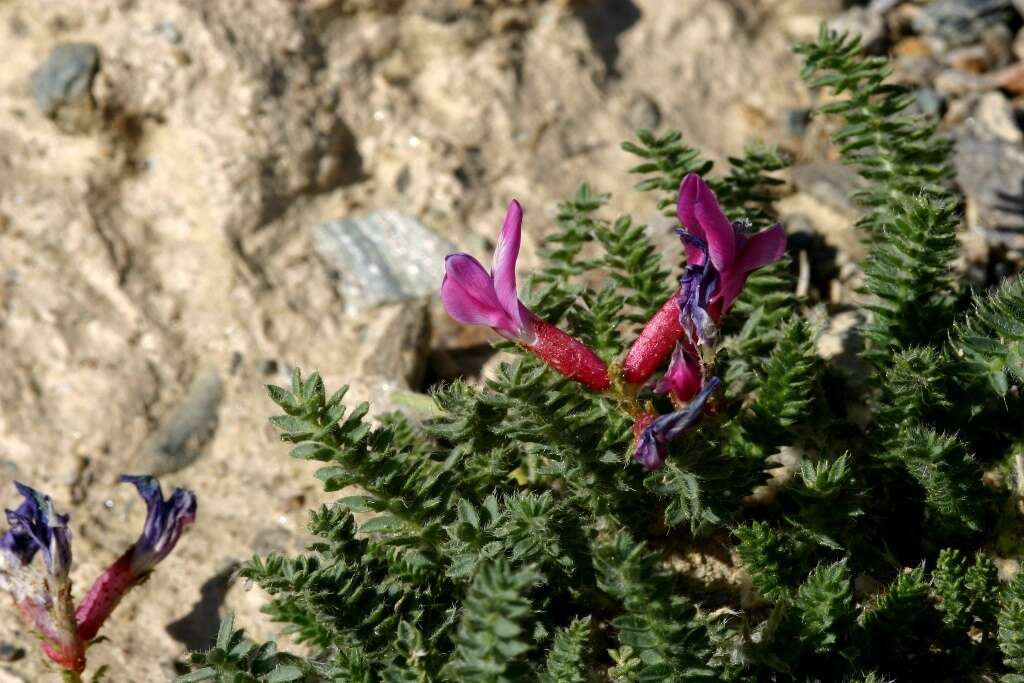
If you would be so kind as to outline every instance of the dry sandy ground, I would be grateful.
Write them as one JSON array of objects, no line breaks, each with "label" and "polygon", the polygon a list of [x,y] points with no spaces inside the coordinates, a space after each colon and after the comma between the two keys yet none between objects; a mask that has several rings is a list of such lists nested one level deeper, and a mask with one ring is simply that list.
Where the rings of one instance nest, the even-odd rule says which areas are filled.
[{"label": "dry sandy ground", "polygon": [[[555,205],[585,179],[601,190],[618,190],[613,207],[650,219],[651,198],[628,192],[630,159],[617,145],[639,126],[681,127],[689,140],[720,160],[754,139],[776,141],[785,109],[806,104],[791,40],[809,36],[839,2],[729,0],[443,1],[43,0],[9,0],[0,4],[0,306],[0,505],[14,506],[14,478],[49,492],[72,517],[77,591],[134,539],[144,512],[131,489],[114,483],[120,472],[161,468],[166,485],[188,486],[199,494],[199,521],[149,583],[127,599],[90,655],[90,669],[110,664],[110,681],[167,681],[188,648],[205,646],[227,608],[261,637],[274,630],[257,612],[264,595],[227,582],[234,563],[258,552],[299,547],[307,508],[322,498],[306,464],[290,461],[266,420],[273,410],[261,385],[284,380],[288,367],[319,368],[333,386],[352,380],[361,396],[382,395],[414,373],[425,334],[423,305],[416,303],[351,318],[311,245],[312,228],[323,221],[390,207],[411,214],[464,250],[487,252],[509,198],[518,197],[527,208],[526,264],[551,221]],[[29,95],[29,79],[56,44],[90,42],[99,49],[99,68],[88,95],[51,121]],[[28,657],[0,665],[0,681],[55,681],[35,656],[32,638],[9,610],[0,621],[0,640],[28,649]],[[391,355],[367,358],[382,343]]]}]

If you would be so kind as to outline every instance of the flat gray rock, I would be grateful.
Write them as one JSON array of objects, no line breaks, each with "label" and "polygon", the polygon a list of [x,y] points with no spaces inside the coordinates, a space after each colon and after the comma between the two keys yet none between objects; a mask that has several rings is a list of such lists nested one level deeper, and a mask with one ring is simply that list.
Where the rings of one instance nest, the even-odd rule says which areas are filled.
[{"label": "flat gray rock", "polygon": [[948,48],[960,47],[979,43],[985,30],[994,26],[1011,23],[1015,18],[1016,12],[1014,0],[932,0],[913,19],[913,28],[920,35],[936,37],[944,41]]},{"label": "flat gray rock", "polygon": [[62,104],[88,94],[99,63],[99,51],[95,45],[88,43],[66,43],[55,46],[45,63],[31,75],[30,92],[39,109],[48,116],[52,116]]},{"label": "flat gray rock", "polygon": [[217,428],[219,408],[223,398],[223,383],[218,372],[211,368],[197,374],[193,380],[186,395],[173,412],[163,420],[158,430],[148,439],[136,461],[137,473],[160,476],[181,470],[199,458],[204,448],[212,437]]},{"label": "flat gray rock", "polygon": [[1015,250],[1024,250],[1024,146],[1019,137],[1015,140],[1008,137],[1009,124],[998,125],[982,110],[964,125],[958,133],[955,158],[956,178],[967,199],[967,217],[969,227],[982,235],[988,244]]},{"label": "flat gray rock", "polygon": [[314,229],[313,240],[314,250],[337,275],[337,289],[344,301],[346,313],[352,314],[383,304],[419,298],[438,293],[443,275],[445,257],[456,250],[453,245],[413,218],[395,211],[379,211],[364,217],[339,219],[319,225]]}]

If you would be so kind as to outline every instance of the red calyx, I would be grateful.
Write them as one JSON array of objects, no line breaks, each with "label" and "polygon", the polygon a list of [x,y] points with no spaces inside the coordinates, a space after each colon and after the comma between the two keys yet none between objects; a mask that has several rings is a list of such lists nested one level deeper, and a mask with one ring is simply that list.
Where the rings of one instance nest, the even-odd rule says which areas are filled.
[{"label": "red calyx", "polygon": [[678,299],[680,292],[676,291],[663,305],[648,322],[629,350],[623,363],[623,376],[626,382],[632,384],[644,382],[658,369],[673,350],[676,344],[685,334],[679,320],[680,314]]},{"label": "red calyx", "polygon": [[567,334],[555,326],[535,317],[531,322],[536,339],[530,350],[558,372],[596,391],[604,391],[611,387],[607,366],[589,346]]},{"label": "red calyx", "polygon": [[124,595],[139,582],[139,578],[132,573],[130,560],[132,552],[132,548],[112,564],[94,583],[76,611],[76,619],[80,636],[83,641],[89,641],[95,637],[103,624],[117,606]]}]

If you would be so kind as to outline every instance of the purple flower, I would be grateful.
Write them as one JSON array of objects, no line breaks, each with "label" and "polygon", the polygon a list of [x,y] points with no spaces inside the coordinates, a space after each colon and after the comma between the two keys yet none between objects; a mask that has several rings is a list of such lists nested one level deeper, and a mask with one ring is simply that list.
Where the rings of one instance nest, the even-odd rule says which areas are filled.
[{"label": "purple flower", "polygon": [[672,355],[668,370],[655,386],[654,391],[661,394],[670,394],[676,401],[683,402],[690,401],[700,390],[703,380],[703,373],[698,359],[689,351],[683,343],[678,343]]},{"label": "purple flower", "polygon": [[169,499],[164,499],[159,481],[155,477],[123,475],[120,481],[134,485],[147,504],[147,517],[142,534],[132,549],[131,565],[133,573],[140,576],[150,571],[173,550],[184,528],[195,520],[197,505],[195,494],[187,489],[175,488]]},{"label": "purple flower", "polygon": [[441,286],[442,303],[451,317],[465,324],[489,326],[501,335],[524,346],[554,369],[596,391],[602,391],[611,387],[607,366],[591,348],[554,326],[536,317],[518,298],[515,271],[521,241],[522,207],[514,199],[507,212],[495,252],[490,274],[474,257],[464,253],[452,254],[446,258],[444,279]]},{"label": "purple flower", "polygon": [[677,208],[678,219],[688,233],[707,244],[706,252],[691,241],[683,240],[690,265],[701,265],[709,258],[719,276],[719,286],[710,299],[708,311],[714,321],[718,324],[741,292],[748,276],[753,271],[779,259],[785,251],[786,237],[780,224],[754,234],[749,234],[749,224],[742,222],[731,223],[723,212],[714,193],[698,175],[691,173],[685,177],[680,186]]},{"label": "purple flower", "polygon": [[452,254],[446,258],[444,278],[441,289],[442,302],[451,317],[465,324],[490,326],[503,336],[527,345],[533,344],[536,340],[532,324],[533,315],[518,298],[515,271],[521,240],[522,208],[518,201],[513,200],[508,209],[493,258],[491,274],[487,272],[477,259],[465,253]]},{"label": "purple flower", "polygon": [[83,640],[91,640],[128,591],[143,581],[161,560],[173,550],[184,528],[195,520],[197,502],[194,492],[178,488],[174,489],[169,499],[164,499],[158,479],[148,476],[124,476],[120,480],[134,485],[147,504],[147,518],[140,538],[97,579],[77,609],[76,616],[79,634]]},{"label": "purple flower", "polygon": [[702,414],[704,406],[709,396],[721,384],[717,377],[711,377],[690,404],[684,409],[657,417],[643,428],[638,440],[634,455],[635,459],[648,470],[655,470],[662,467],[667,457],[669,444],[681,435],[695,426]]},{"label": "purple flower", "polygon": [[57,578],[66,579],[71,563],[70,531],[67,526],[69,516],[55,513],[52,498],[16,481],[15,486],[24,499],[23,503],[15,510],[6,510],[6,516],[12,530],[3,538],[10,540],[3,543],[26,564],[30,562],[36,552],[41,550],[50,575]]}]

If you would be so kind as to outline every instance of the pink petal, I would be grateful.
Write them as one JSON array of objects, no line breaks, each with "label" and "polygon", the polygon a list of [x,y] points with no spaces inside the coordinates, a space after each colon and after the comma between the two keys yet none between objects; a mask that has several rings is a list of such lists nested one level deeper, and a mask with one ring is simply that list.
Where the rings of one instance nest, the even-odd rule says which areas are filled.
[{"label": "pink petal", "polygon": [[485,325],[513,334],[518,333],[518,327],[505,312],[497,298],[491,278],[481,264],[472,256],[462,253],[456,253],[447,257],[445,263],[445,274],[441,289],[441,297],[443,305],[450,316],[461,323],[475,325]]},{"label": "pink petal", "polygon": [[671,393],[678,401],[689,401],[697,394],[701,387],[703,377],[698,360],[684,349],[683,344],[677,344],[675,349],[667,372],[656,385],[654,389],[655,393]]},{"label": "pink petal", "polygon": [[519,328],[523,327],[516,284],[515,269],[521,242],[521,228],[523,213],[522,208],[518,201],[513,200],[509,206],[493,258],[492,269],[493,287],[500,306]]},{"label": "pink petal", "polygon": [[713,264],[721,272],[727,271],[732,268],[736,258],[736,233],[735,229],[722,210],[714,193],[703,180],[697,177],[697,193],[692,209],[697,222],[702,226],[704,237],[708,244],[708,251]]},{"label": "pink petal", "polygon": [[711,302],[712,316],[718,323],[729,310],[742,291],[750,272],[734,270],[727,276],[723,276],[719,284],[719,289]]},{"label": "pink petal", "polygon": [[781,258],[785,252],[786,244],[786,235],[781,225],[777,224],[770,228],[748,237],[740,253],[735,266],[736,271],[747,273],[774,262]]},{"label": "pink petal", "polygon": [[[703,182],[698,174],[690,173],[683,180],[680,186],[677,204],[677,216],[680,223],[690,234],[702,240],[706,240],[704,229],[697,220],[694,210],[694,205],[699,195],[699,186]],[[692,265],[701,265],[703,261],[703,254],[700,249],[684,240],[683,244],[687,255],[687,264]]]}]

